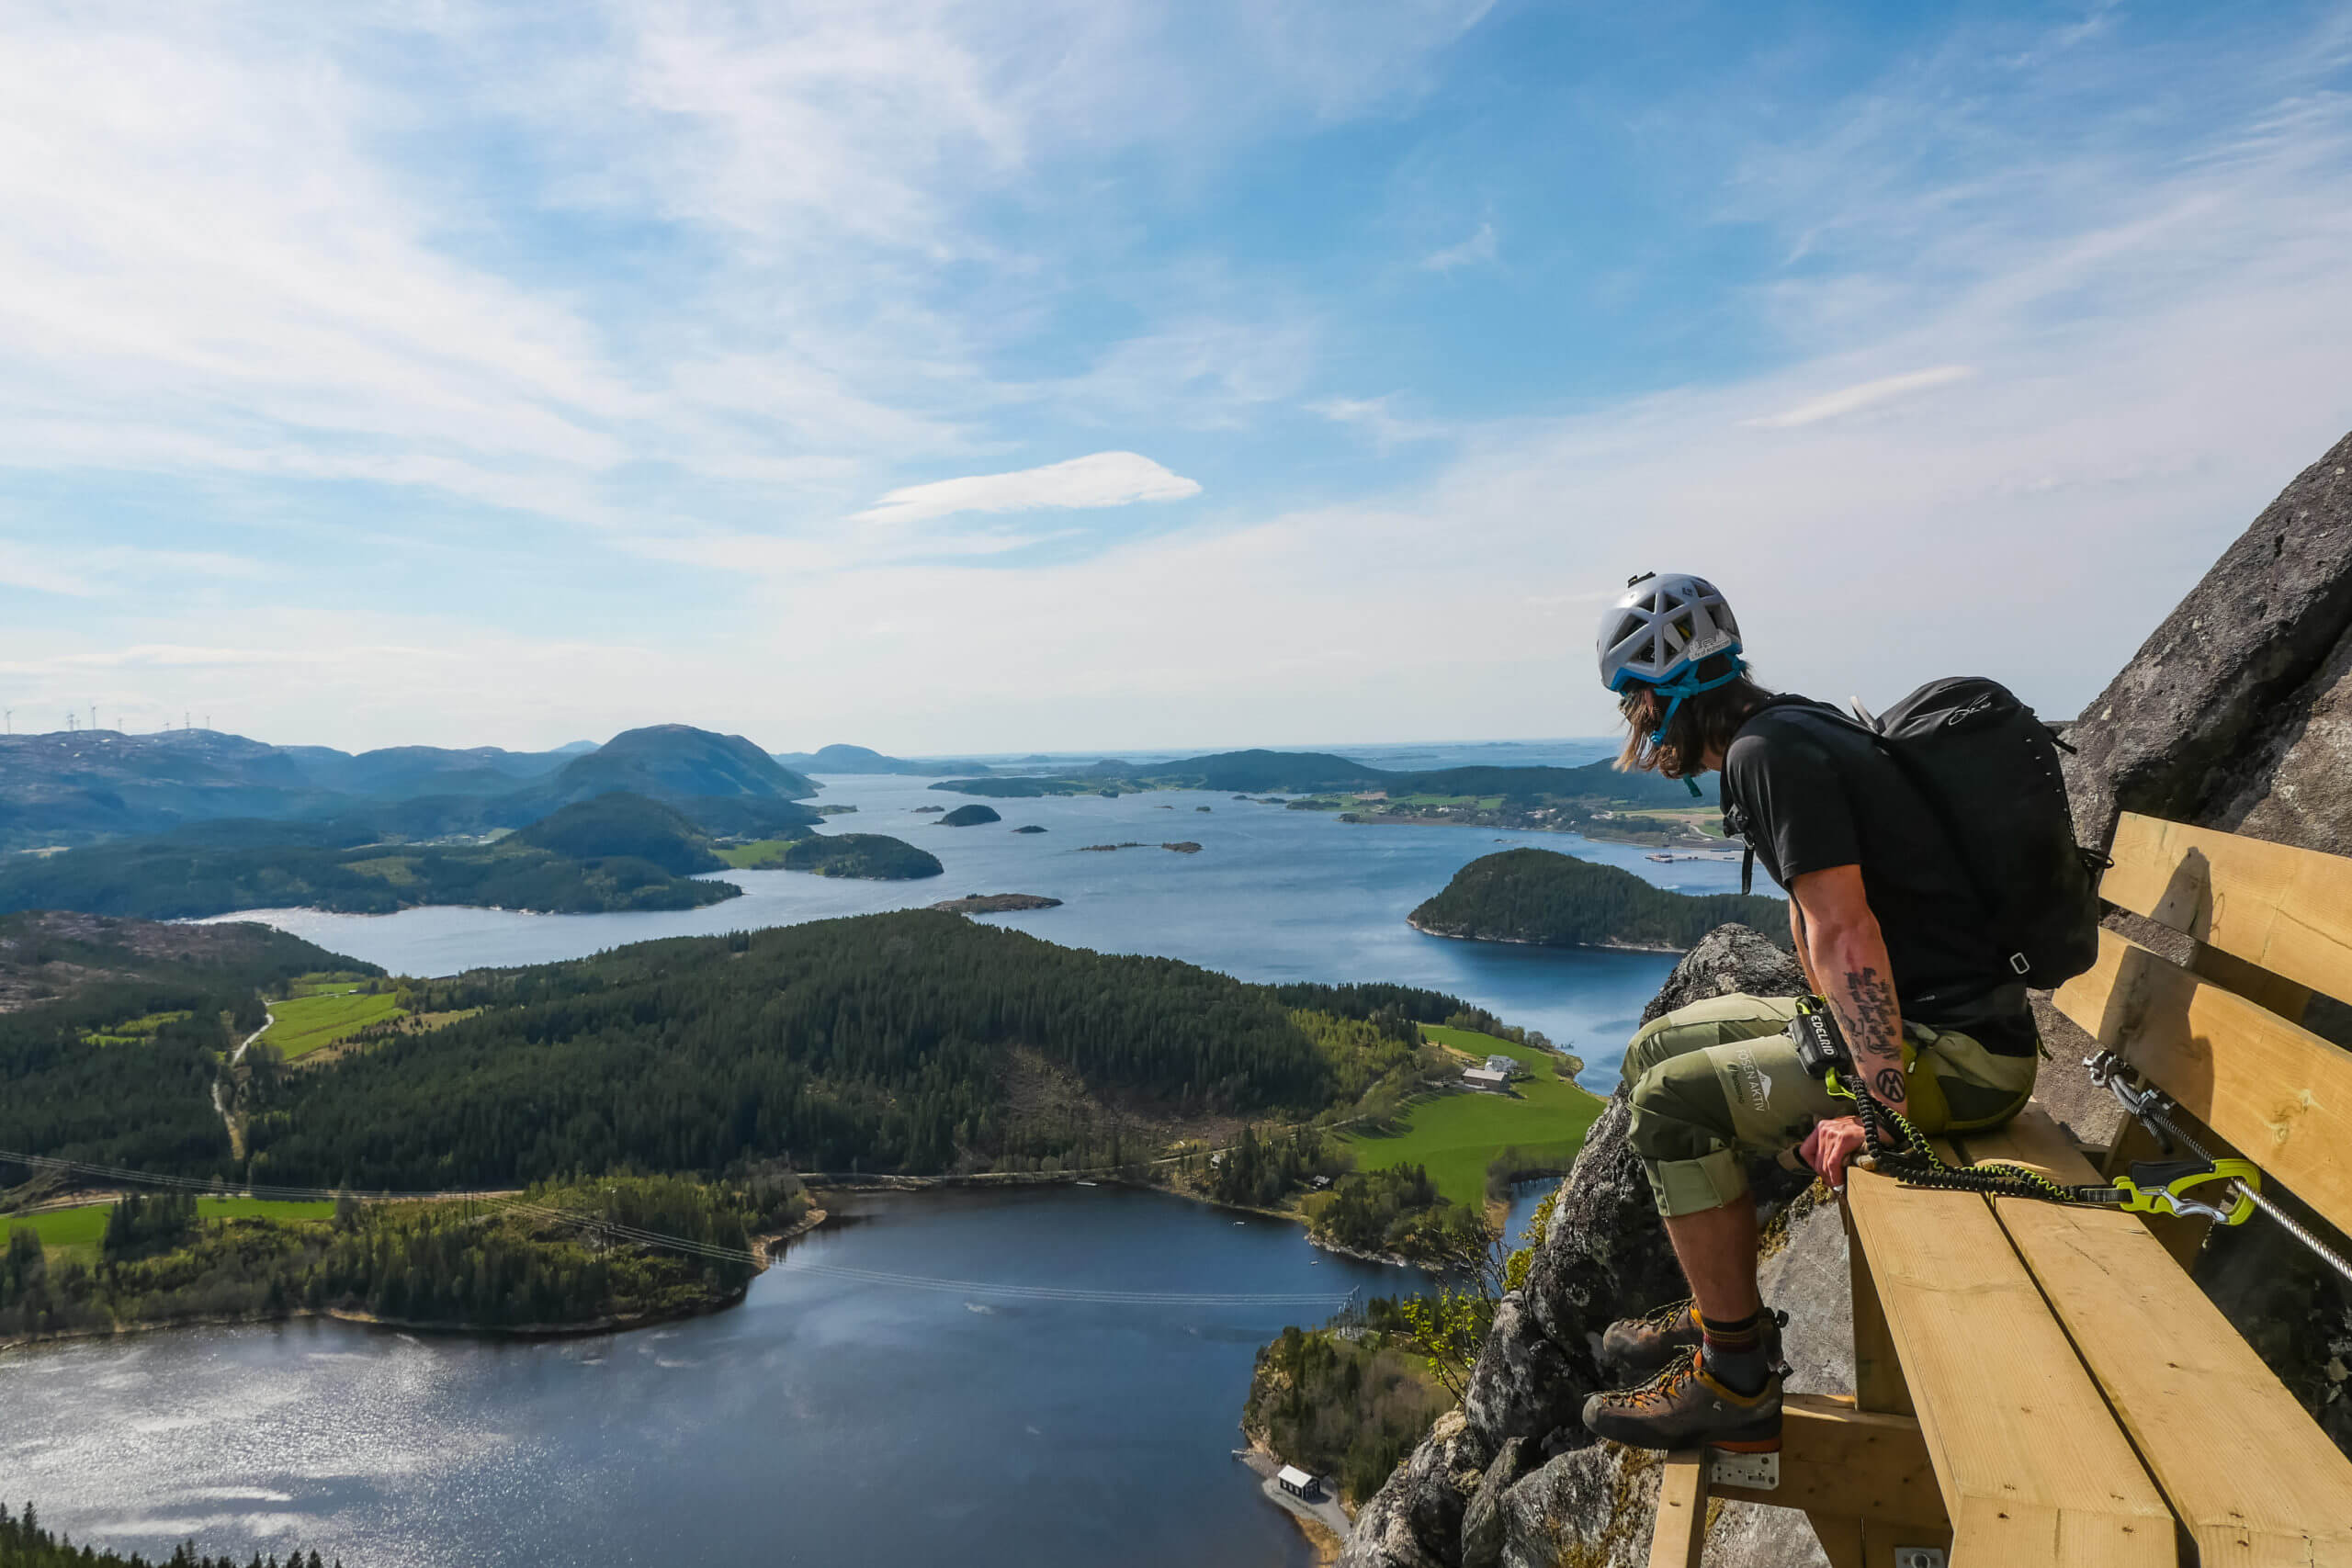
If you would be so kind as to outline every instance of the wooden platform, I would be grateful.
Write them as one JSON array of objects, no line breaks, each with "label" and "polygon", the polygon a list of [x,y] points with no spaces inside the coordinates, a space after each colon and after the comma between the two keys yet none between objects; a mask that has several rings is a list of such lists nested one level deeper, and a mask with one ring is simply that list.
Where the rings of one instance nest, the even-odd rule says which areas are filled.
[{"label": "wooden platform", "polygon": [[[1652,1566],[1700,1564],[1709,1495],[1804,1509],[1835,1568],[1890,1568],[1903,1547],[1944,1548],[1950,1568],[2352,1568],[2352,1465],[2183,1269],[2202,1235],[2191,1223],[2052,1202],[1917,1189],[1856,1170],[1845,1197],[1853,1278],[1858,1394],[1853,1403],[1790,1398],[1779,1487],[1768,1492],[1711,1485],[1700,1454],[1669,1458]],[[2190,939],[2188,965],[2108,931],[2094,968],[2058,991],[2056,1005],[2179,1106],[2177,1123],[2215,1154],[2240,1154],[2332,1226],[2352,1224],[2352,1055],[2301,1026],[2311,996],[2352,998],[2352,861],[2126,815],[2101,893],[2114,904]],[[2032,1106],[2004,1129],[1967,1136],[1945,1155],[1954,1164],[1997,1160],[2032,1168],[2066,1185],[2106,1179],[2052,1122]],[[2135,1133],[2111,1157],[2152,1157],[2154,1142]]]}]

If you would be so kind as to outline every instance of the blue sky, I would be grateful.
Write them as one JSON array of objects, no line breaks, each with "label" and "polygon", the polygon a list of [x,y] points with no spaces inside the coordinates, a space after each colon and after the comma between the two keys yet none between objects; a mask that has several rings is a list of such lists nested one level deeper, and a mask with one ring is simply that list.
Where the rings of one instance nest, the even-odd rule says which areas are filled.
[{"label": "blue sky", "polygon": [[1733,594],[1768,682],[1881,705],[1930,675],[1982,670],[2060,714],[2092,696],[2228,539],[2352,420],[2352,5],[2090,5],[1946,7],[1408,0],[492,6],[389,1],[353,6],[0,4],[0,698],[24,730],[90,704],[135,729],[208,712],[219,727],[288,742],[543,745],[676,717],[795,750],[837,739],[927,752],[1593,734],[1610,715],[1589,673],[1590,624],[1612,587],[1645,568],[1704,570]]}]

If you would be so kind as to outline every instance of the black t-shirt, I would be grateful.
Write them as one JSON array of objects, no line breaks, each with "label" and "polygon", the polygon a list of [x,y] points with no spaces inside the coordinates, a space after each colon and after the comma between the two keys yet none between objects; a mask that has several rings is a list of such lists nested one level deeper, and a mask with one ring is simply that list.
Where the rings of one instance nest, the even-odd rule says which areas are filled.
[{"label": "black t-shirt", "polygon": [[2036,1043],[2023,987],[1996,953],[1981,904],[1948,835],[1911,781],[1860,726],[1823,704],[1783,698],[1749,718],[1726,752],[1722,791],[1727,830],[1745,838],[1774,881],[1785,888],[1800,874],[1846,864],[1860,865],[1867,898],[1883,933],[1904,1019],[1968,1032],[1993,1052],[2031,1054]]}]

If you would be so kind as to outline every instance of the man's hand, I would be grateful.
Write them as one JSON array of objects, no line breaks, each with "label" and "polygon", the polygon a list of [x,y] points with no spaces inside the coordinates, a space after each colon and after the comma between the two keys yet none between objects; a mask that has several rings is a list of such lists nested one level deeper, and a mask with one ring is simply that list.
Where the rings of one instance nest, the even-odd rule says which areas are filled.
[{"label": "man's hand", "polygon": [[1865,1137],[1860,1121],[1852,1116],[1822,1121],[1809,1133],[1798,1148],[1801,1156],[1833,1191],[1843,1192],[1847,1165],[1865,1148]]}]

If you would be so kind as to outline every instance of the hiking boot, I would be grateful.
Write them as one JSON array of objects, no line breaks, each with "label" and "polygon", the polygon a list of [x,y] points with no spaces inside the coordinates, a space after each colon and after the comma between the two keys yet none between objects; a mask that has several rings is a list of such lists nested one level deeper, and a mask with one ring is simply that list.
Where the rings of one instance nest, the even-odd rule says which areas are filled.
[{"label": "hiking boot", "polygon": [[1619,1393],[1593,1394],[1581,1413],[1585,1426],[1596,1436],[1645,1450],[1677,1450],[1701,1446],[1747,1453],[1778,1453],[1781,1432],[1781,1379],[1775,1371],[1755,1395],[1740,1395],[1707,1373],[1698,1351],[1685,1347],[1665,1369],[1644,1384]]},{"label": "hiking boot", "polygon": [[[1682,1348],[1699,1348],[1702,1338],[1693,1302],[1686,1298],[1637,1317],[1616,1320],[1602,1334],[1598,1358],[1603,1372],[1633,1382],[1647,1378],[1668,1364]],[[1761,1350],[1773,1368],[1787,1371],[1781,1356],[1781,1330],[1788,1314],[1767,1308],[1760,1313]]]}]

